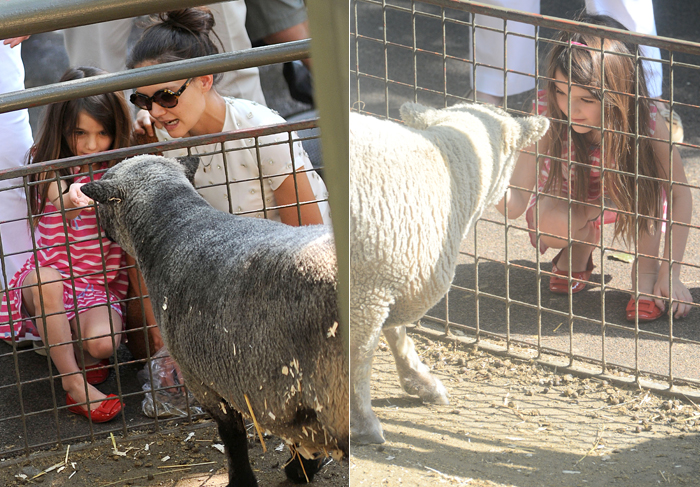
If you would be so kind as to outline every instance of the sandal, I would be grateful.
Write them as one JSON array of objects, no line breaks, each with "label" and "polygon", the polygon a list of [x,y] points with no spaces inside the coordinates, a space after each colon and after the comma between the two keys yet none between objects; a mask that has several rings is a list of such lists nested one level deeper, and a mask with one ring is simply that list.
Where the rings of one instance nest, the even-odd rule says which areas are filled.
[{"label": "sandal", "polygon": [[68,394],[66,396],[66,404],[69,406],[67,411],[89,418],[91,418],[94,423],[102,423],[112,420],[122,409],[122,404],[117,396],[113,394],[108,395],[100,404],[98,408],[92,411],[86,410],[84,405],[78,406],[76,401]]},{"label": "sandal", "polygon": [[106,381],[110,374],[110,370],[105,367],[109,366],[109,359],[105,359],[95,364],[86,366],[84,370],[85,370],[85,374],[86,380],[89,384],[94,385],[100,384]]},{"label": "sandal", "polygon": [[[664,312],[651,300],[640,298],[638,304],[638,318],[639,322],[650,322],[659,318]],[[631,297],[626,307],[626,320],[634,322],[635,320],[635,298]]]},{"label": "sandal", "polygon": [[[551,292],[558,294],[568,294],[569,290],[568,271],[563,270],[559,270],[556,266],[563,252],[563,248],[552,260],[552,273],[556,274],[550,278],[549,288]],[[571,272],[572,281],[571,284],[571,293],[574,294],[584,290],[586,283],[580,281],[589,281],[594,266],[591,253],[588,261],[586,270],[581,272]],[[560,279],[559,275],[564,277]]]}]

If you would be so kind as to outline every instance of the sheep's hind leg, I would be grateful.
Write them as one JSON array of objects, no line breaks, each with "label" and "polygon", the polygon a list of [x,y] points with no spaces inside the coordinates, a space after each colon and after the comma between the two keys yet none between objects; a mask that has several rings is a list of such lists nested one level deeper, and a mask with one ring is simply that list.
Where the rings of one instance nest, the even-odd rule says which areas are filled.
[{"label": "sheep's hind leg", "polygon": [[315,474],[329,462],[331,458],[323,456],[315,459],[307,459],[297,453],[293,453],[292,456],[286,464],[284,468],[287,478],[294,483],[303,484],[313,481]]},{"label": "sheep's hind leg", "polygon": [[378,344],[381,326],[365,330],[361,330],[354,326],[351,319],[351,356],[350,377],[351,381],[350,408],[350,428],[352,441],[361,444],[373,444],[385,442],[381,425],[371,407],[371,397],[370,384],[372,363],[374,352]]},{"label": "sheep's hind leg", "polygon": [[383,331],[394,358],[401,386],[409,395],[417,395],[425,402],[439,404],[449,404],[448,394],[441,381],[432,375],[426,365],[422,363],[415,350],[415,345],[412,339],[407,335],[405,326],[385,327]]},{"label": "sheep's hind leg", "polygon": [[222,400],[219,407],[205,407],[208,413],[213,417],[217,424],[220,436],[224,445],[228,461],[229,479],[228,487],[257,487],[257,482],[249,462],[247,433],[241,413],[231,408],[229,404]]}]

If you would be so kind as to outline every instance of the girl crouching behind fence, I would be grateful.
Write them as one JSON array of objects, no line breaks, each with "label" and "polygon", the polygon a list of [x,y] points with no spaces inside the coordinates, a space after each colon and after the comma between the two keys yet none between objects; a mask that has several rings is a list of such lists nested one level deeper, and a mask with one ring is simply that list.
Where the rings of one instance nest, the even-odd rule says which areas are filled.
[{"label": "girl crouching behind fence", "polygon": [[[673,311],[676,318],[687,316],[692,298],[687,288],[680,280],[681,265],[688,234],[692,211],[692,201],[680,155],[675,147],[669,152],[669,131],[663,120],[657,121],[656,105],[648,98],[641,62],[635,65],[636,45],[579,33],[560,33],[548,59],[546,89],[539,93],[537,105],[541,114],[548,112],[552,120],[548,133],[538,142],[538,152],[548,157],[540,157],[539,168],[535,155],[522,153],[519,159],[506,197],[496,206],[502,214],[507,201],[509,218],[516,218],[525,212],[529,229],[539,229],[539,249],[543,254],[548,247],[561,249],[554,258],[549,287],[551,292],[565,294],[569,292],[569,264],[571,264],[571,292],[576,293],[584,289],[594,267],[592,253],[599,244],[601,224],[615,221],[614,236],[636,245],[639,257],[632,267],[632,283],[638,282],[639,302],[632,297],[626,307],[627,320],[651,321],[661,317],[668,297],[674,298]],[[666,231],[663,260],[660,265],[658,258],[668,196],[674,224],[672,250],[669,244],[670,231]],[[596,16],[577,19],[584,22],[624,29],[622,25],[608,17]],[[605,205],[622,211],[600,212],[604,200]],[[532,245],[538,246],[537,236],[534,231],[530,233]],[[569,231],[569,194],[572,201]],[[536,182],[540,194],[531,194]],[[674,263],[669,270],[670,249]],[[535,145],[524,150],[535,152]],[[635,224],[635,213],[640,215]]]},{"label": "girl crouching behind fence", "polygon": [[[106,380],[109,375],[108,360],[120,342],[122,326],[121,300],[125,298],[128,282],[125,267],[125,255],[120,247],[106,238],[101,238],[92,202],[80,191],[80,187],[92,179],[98,180],[103,174],[92,172],[108,168],[109,163],[95,163],[32,175],[28,195],[32,210],[36,251],[9,283],[7,297],[0,310],[0,337],[7,339],[12,335],[18,340],[29,337],[40,337],[48,349],[53,362],[61,376],[69,411],[101,422],[112,420],[123,407],[118,398],[111,394],[107,396],[92,386]],[[38,140],[30,150],[27,163],[38,163],[67,157],[88,155],[128,146],[131,129],[130,114],[122,94],[110,93],[52,104],[47,108]],[[60,81],[79,79],[105,73],[97,68],[80,67],[67,70]]]}]

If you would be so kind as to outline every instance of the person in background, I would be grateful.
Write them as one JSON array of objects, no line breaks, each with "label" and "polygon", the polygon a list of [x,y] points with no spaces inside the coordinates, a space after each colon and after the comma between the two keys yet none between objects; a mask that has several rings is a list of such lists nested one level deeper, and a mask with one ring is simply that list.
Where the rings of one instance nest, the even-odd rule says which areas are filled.
[{"label": "person in background", "polygon": [[[27,217],[27,205],[24,188],[20,187],[8,189],[22,184],[22,178],[0,181],[0,262],[0,290],[4,289],[6,282],[15,274],[28,258],[28,254],[20,252],[29,252],[32,248]],[[27,108],[0,114],[0,170],[20,169],[24,164],[27,153],[33,141]],[[4,75],[0,77],[0,94],[24,90],[24,68],[21,57],[21,46],[11,49],[10,42],[0,45],[0,69]],[[4,300],[4,295],[0,292],[0,301]]]}]

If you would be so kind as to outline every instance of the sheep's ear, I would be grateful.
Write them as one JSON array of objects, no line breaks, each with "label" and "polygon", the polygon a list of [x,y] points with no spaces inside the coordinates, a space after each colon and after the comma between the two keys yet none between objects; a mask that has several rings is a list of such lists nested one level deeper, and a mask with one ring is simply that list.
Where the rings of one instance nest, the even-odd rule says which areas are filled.
[{"label": "sheep's ear", "polygon": [[197,156],[185,156],[176,158],[177,161],[184,166],[186,175],[189,181],[194,185],[194,177],[200,163],[200,158]]},{"label": "sheep's ear", "polygon": [[103,204],[108,202],[117,200],[120,201],[124,198],[124,193],[116,184],[108,180],[100,180],[85,184],[80,188],[83,193],[95,201]]},{"label": "sheep's ear", "polygon": [[526,117],[510,117],[505,120],[504,126],[503,141],[504,145],[503,150],[504,153],[511,153],[517,150],[531,145],[540,139],[547,131],[549,127],[549,120],[542,116],[530,116]]},{"label": "sheep's ear", "polygon": [[435,110],[416,103],[406,102],[400,108],[400,115],[405,124],[416,129],[424,129],[428,127],[430,122],[431,116]]}]

